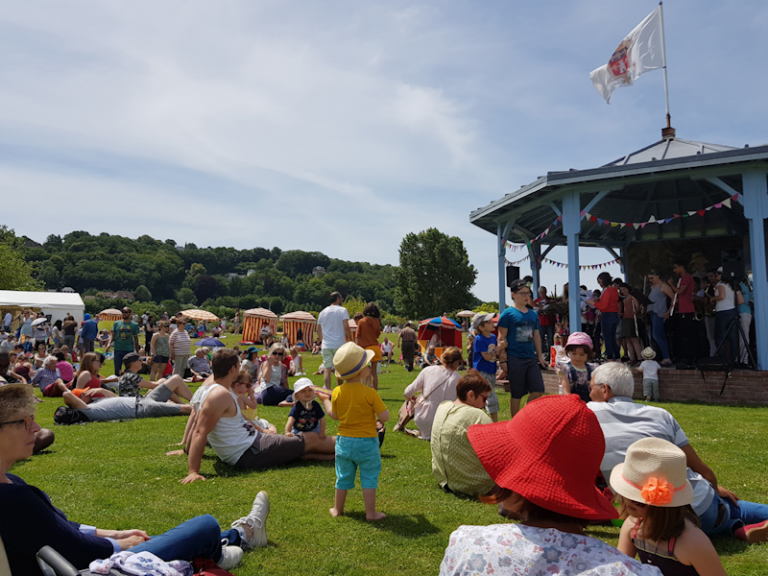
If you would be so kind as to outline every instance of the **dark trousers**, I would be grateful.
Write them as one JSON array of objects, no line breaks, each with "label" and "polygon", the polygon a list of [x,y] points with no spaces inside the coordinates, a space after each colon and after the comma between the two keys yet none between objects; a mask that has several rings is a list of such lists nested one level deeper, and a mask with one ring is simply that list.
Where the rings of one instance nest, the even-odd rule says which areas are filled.
[{"label": "dark trousers", "polygon": [[694,335],[694,328],[693,321],[694,313],[676,313],[672,316],[674,324],[675,347],[677,358],[692,364],[697,360],[696,353],[696,343]]},{"label": "dark trousers", "polygon": [[401,349],[404,363],[405,367],[408,371],[412,371],[413,369],[416,342],[410,341],[403,341]]}]

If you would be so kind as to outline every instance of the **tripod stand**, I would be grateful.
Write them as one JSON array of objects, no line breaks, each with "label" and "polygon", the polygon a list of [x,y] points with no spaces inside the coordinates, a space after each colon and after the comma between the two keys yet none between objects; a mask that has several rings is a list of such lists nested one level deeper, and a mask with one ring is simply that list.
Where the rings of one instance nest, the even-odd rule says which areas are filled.
[{"label": "tripod stand", "polygon": [[757,370],[757,363],[748,344],[749,341],[741,325],[740,316],[738,312],[738,305],[736,296],[736,292],[734,289],[734,302],[736,314],[729,324],[724,333],[722,338],[718,344],[715,356],[719,357],[722,348],[732,331],[737,330],[736,347],[738,349],[730,353],[737,358],[737,364],[741,363],[741,357],[739,347],[739,335],[743,340],[749,361],[748,367],[753,370]]}]

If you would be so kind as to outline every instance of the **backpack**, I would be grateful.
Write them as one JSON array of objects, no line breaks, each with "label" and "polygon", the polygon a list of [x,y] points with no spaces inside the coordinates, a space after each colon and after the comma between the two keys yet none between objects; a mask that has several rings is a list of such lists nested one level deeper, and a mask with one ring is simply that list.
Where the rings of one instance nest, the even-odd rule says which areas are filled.
[{"label": "backpack", "polygon": [[90,421],[87,416],[83,411],[74,409],[67,406],[59,406],[54,415],[54,423],[60,425],[84,424]]}]

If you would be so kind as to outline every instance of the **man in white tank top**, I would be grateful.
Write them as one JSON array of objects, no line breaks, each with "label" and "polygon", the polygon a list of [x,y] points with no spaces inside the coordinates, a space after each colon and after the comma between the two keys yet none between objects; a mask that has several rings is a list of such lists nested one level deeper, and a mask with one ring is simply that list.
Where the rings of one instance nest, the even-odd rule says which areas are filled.
[{"label": "man in white tank top", "polygon": [[322,441],[316,433],[308,432],[289,437],[258,432],[243,418],[231,388],[238,375],[239,359],[236,351],[227,348],[217,350],[213,356],[212,369],[215,382],[209,386],[201,403],[192,434],[188,460],[188,475],[180,481],[184,484],[206,479],[199,473],[206,442],[210,443],[219,458],[226,463],[239,468],[264,468],[286,463],[299,458],[333,459],[335,451],[335,437],[328,436]]}]

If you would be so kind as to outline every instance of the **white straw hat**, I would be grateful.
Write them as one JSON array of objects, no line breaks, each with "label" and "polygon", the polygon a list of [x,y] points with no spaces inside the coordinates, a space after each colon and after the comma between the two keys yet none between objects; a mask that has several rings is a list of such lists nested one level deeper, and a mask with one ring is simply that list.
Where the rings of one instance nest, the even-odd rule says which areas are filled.
[{"label": "white straw hat", "polygon": [[655,350],[651,347],[649,346],[642,350],[641,354],[643,358],[648,359],[654,359],[656,355],[656,354]]},{"label": "white straw hat", "polygon": [[644,438],[632,444],[627,450],[624,463],[614,467],[610,479],[610,484],[615,493],[631,500],[659,507],[677,507],[692,503],[694,498],[693,489],[687,478],[687,461],[685,453],[671,442],[657,438]]}]

